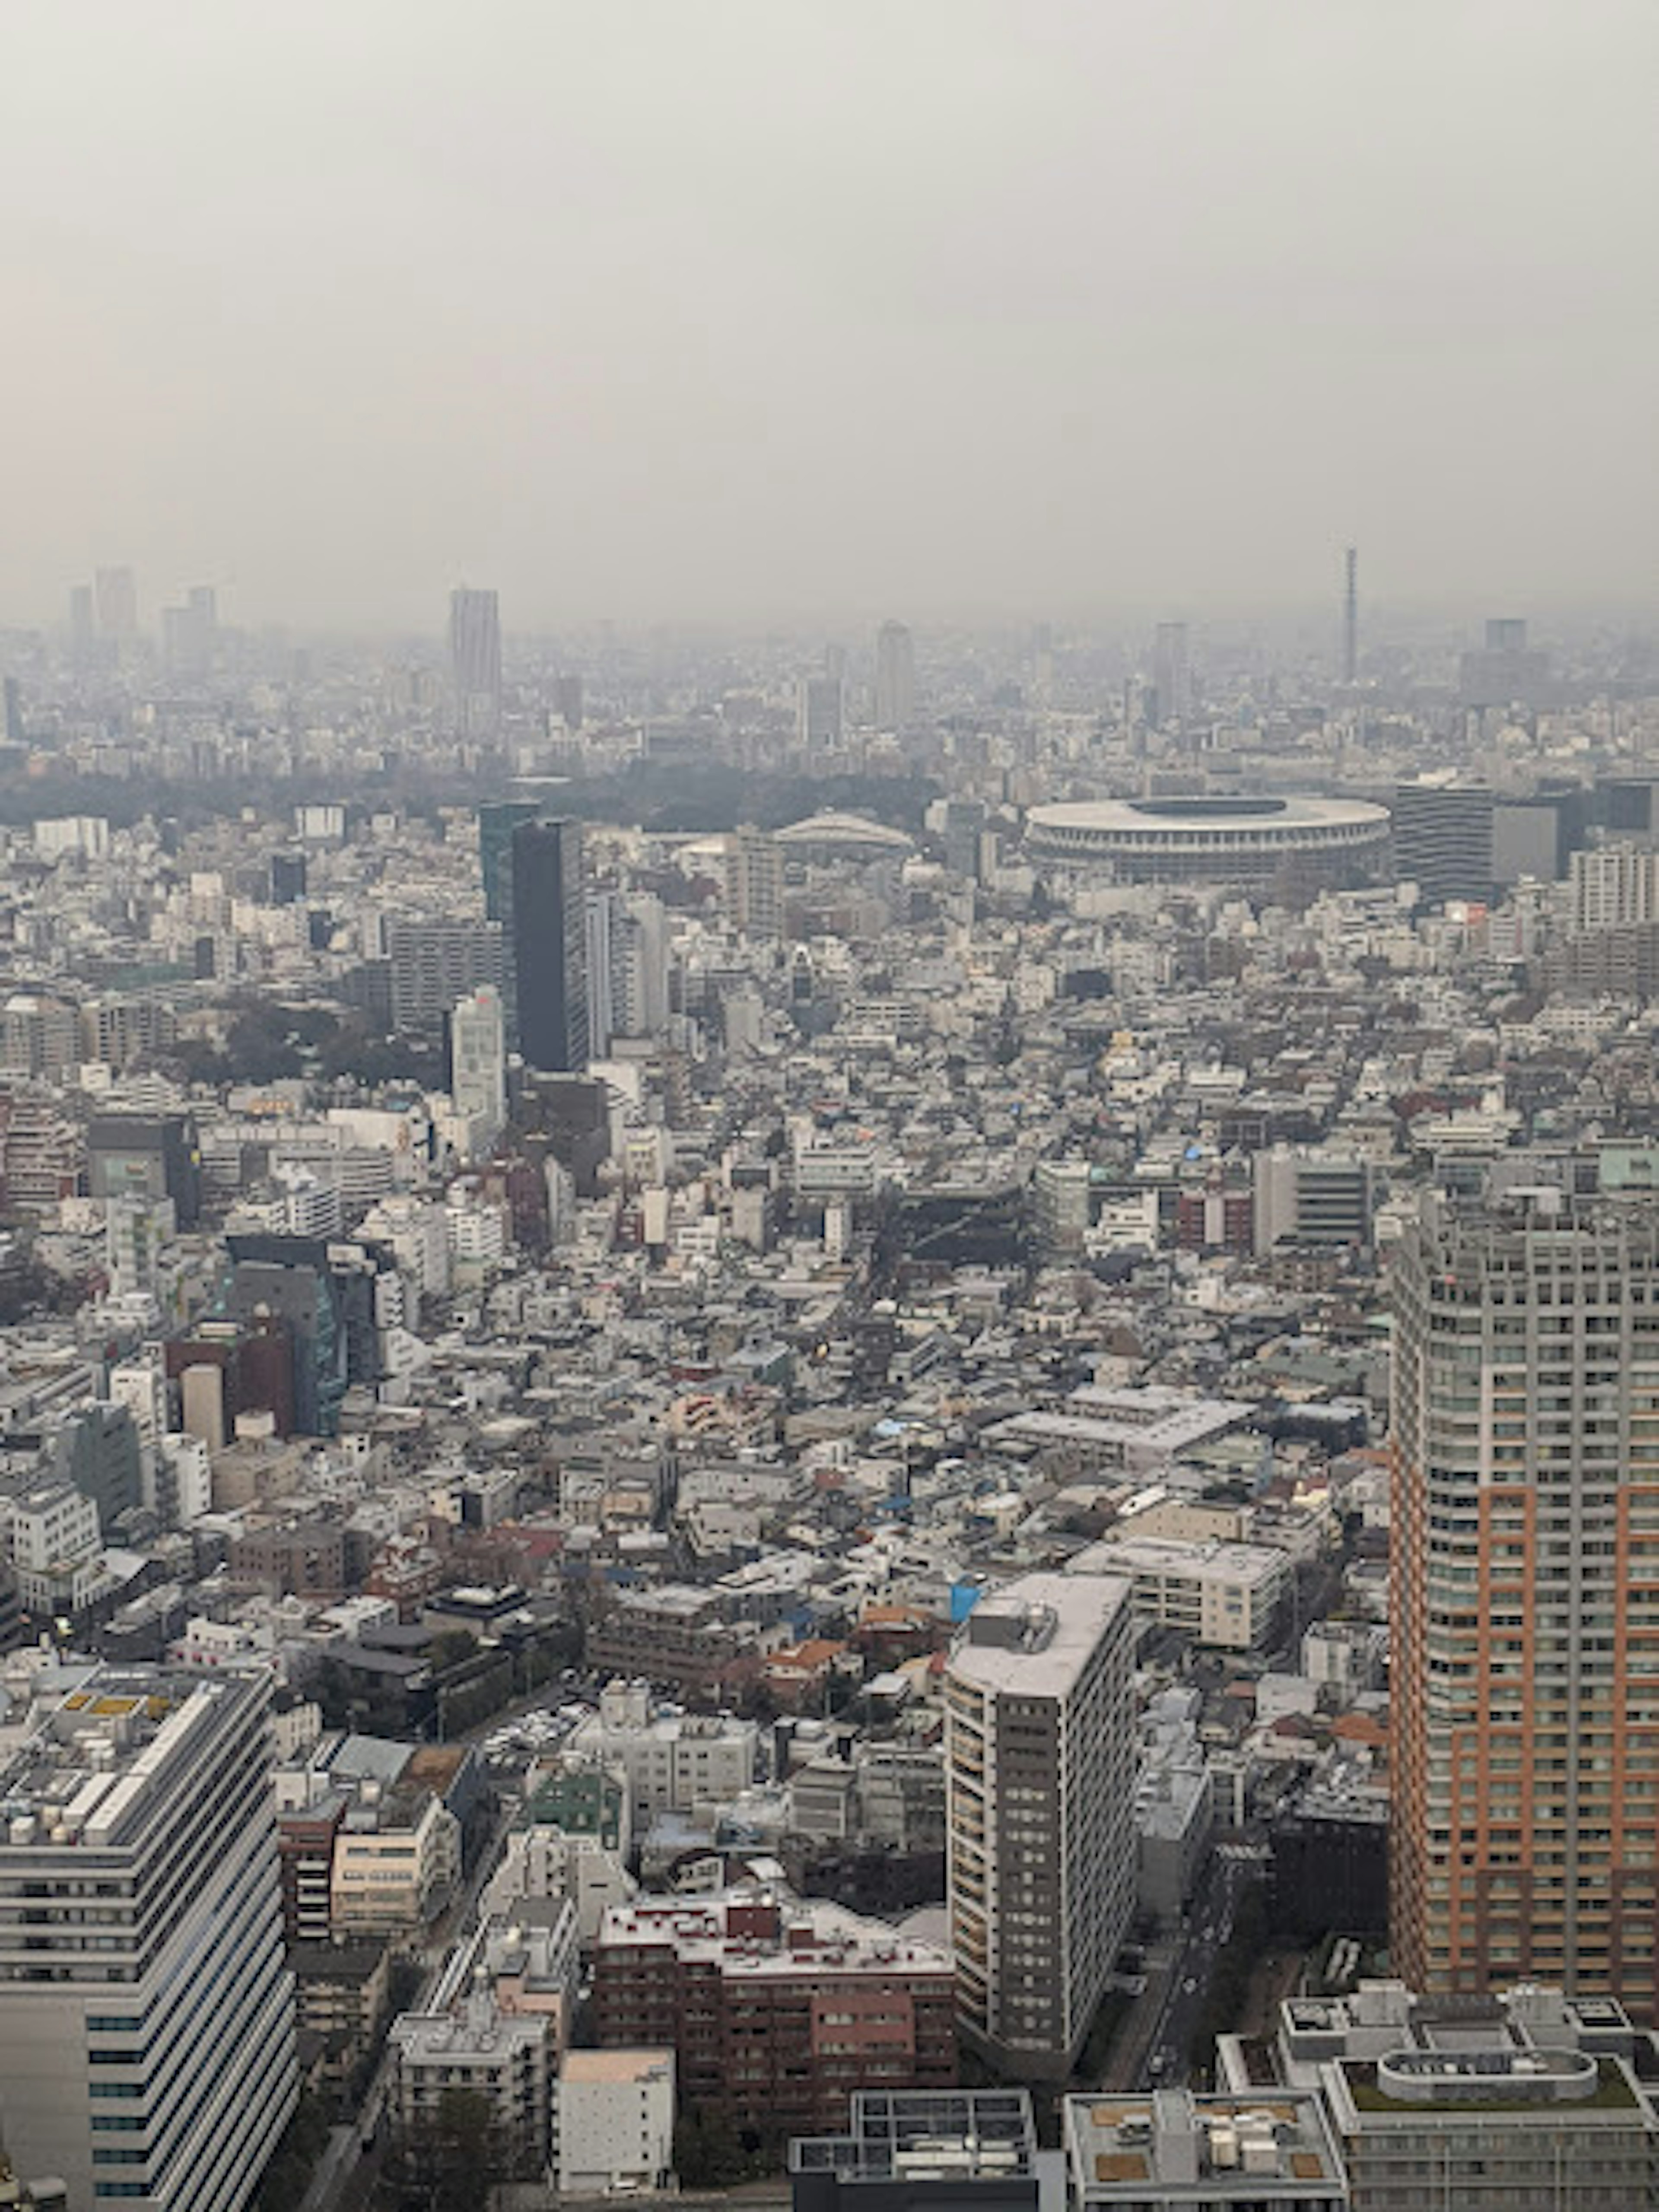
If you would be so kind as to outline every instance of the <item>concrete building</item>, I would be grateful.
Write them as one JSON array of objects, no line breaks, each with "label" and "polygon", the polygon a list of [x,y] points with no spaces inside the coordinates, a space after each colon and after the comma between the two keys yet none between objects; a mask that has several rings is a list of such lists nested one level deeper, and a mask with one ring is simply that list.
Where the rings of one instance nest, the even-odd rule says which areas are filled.
[{"label": "concrete building", "polygon": [[1272,1641],[1280,1604],[1290,1583],[1291,1564],[1285,1552],[1267,1546],[1212,1541],[1194,1542],[1132,1535],[1118,1540],[1109,1539],[1079,1555],[1076,1564],[1092,1573],[1120,1573],[1132,1583],[1135,1613],[1141,1622],[1177,1631],[1202,1644],[1243,1651],[1264,1650]]},{"label": "concrete building", "polygon": [[506,1122],[506,1010],[501,990],[487,983],[456,1002],[450,1015],[451,1090],[457,1114],[470,1122],[477,1132],[473,1150],[479,1153],[488,1152]]},{"label": "concrete building", "polygon": [[726,910],[733,927],[746,935],[764,941],[775,940],[782,935],[784,912],[783,851],[775,835],[750,827],[738,827],[723,840]]},{"label": "concrete building", "polygon": [[1491,898],[1494,879],[1493,836],[1494,796],[1489,787],[1461,781],[1451,774],[1437,774],[1397,785],[1392,799],[1395,879],[1416,884],[1421,905],[1436,908],[1455,899],[1484,903]]},{"label": "concrete building", "polygon": [[1572,854],[1570,863],[1568,919],[1571,930],[1579,935],[1659,922],[1659,849],[1620,842]]},{"label": "concrete building", "polygon": [[602,2195],[659,2191],[667,2185],[672,2170],[675,2115],[675,2052],[669,2048],[649,2050],[579,2050],[565,2053],[553,2091],[552,2126],[553,2171],[556,2188],[565,2194]]},{"label": "concrete building", "polygon": [[499,733],[502,686],[499,600],[495,590],[461,588],[451,592],[448,643],[459,727],[463,737],[490,741]]},{"label": "concrete building", "polygon": [[646,1682],[612,1682],[602,1692],[598,1717],[575,1732],[568,1748],[577,1755],[589,1754],[624,1774],[630,1794],[633,1822],[641,1831],[656,1813],[717,1806],[742,1794],[755,1780],[759,1742],[758,1723],[731,1715],[694,1715],[659,1710]]},{"label": "concrete building", "polygon": [[728,1889],[708,1897],[645,1896],[606,1912],[593,1958],[592,2014],[596,2041],[605,2048],[674,2047],[678,2056],[680,2088],[687,2100],[745,2122],[758,2115],[769,2125],[809,2131],[844,2125],[849,2094],[866,2086],[950,2088],[956,2078],[952,1969],[945,1954],[829,1904],[792,1899],[773,1882]]},{"label": "concrete building", "polygon": [[[1064,2124],[1072,2204],[1080,2212],[1095,2206],[1120,2208],[1120,2212],[1348,2212],[1350,2200],[1343,2158],[1318,2093],[1279,2090],[1261,2094],[1206,2094],[1175,2088],[1145,2095],[1066,2099]],[[1428,2201],[1420,2185],[1410,2203],[1420,2207]],[[1457,2198],[1458,2212],[1469,2212],[1474,2200]]]},{"label": "concrete building", "polygon": [[850,2128],[844,2134],[793,2141],[788,2156],[793,2212],[950,2212],[950,2208],[983,2208],[983,2212],[1036,2212],[1064,2194],[1060,2155],[1039,2152],[1030,2095],[1024,2088],[1002,2087],[944,2092],[860,2092],[854,2099]]},{"label": "concrete building", "polygon": [[1085,2039],[1133,1908],[1137,1853],[1133,1824],[1136,1737],[1130,1686],[1135,1632],[1127,1582],[1105,1574],[1024,1576],[978,1602],[951,1656],[946,1677],[949,1894],[961,2030],[976,2047],[1034,2078],[1066,2073]]},{"label": "concrete building", "polygon": [[549,2019],[539,2014],[512,2014],[501,2009],[486,1988],[471,1992],[453,2011],[400,2014],[392,2024],[388,2041],[393,2061],[392,2106],[398,2129],[414,2134],[436,2123],[446,2097],[457,2092],[468,2093],[489,2103],[494,2136],[509,2167],[520,2179],[536,2179],[545,2169],[549,2153],[551,2100],[551,2046]]},{"label": "concrete building", "polygon": [[198,1677],[168,1668],[103,1667],[82,1677],[0,1769],[7,1826],[0,1832],[0,2133],[23,2171],[62,2177],[70,2212],[95,2212],[115,2193],[174,2212],[241,2212],[292,2112],[296,2095],[294,1990],[283,1956],[265,1684],[256,1678]]},{"label": "concrete building", "polygon": [[1653,1849],[1655,1771],[1659,1762],[1659,1210],[1651,1199],[1581,1199],[1541,1187],[1462,1203],[1427,1197],[1394,1261],[1392,1668],[1393,1722],[1392,1954],[1401,1973],[1424,1991],[1478,1990],[1523,1976],[1622,2000],[1644,2018],[1654,2015],[1659,1894]]}]

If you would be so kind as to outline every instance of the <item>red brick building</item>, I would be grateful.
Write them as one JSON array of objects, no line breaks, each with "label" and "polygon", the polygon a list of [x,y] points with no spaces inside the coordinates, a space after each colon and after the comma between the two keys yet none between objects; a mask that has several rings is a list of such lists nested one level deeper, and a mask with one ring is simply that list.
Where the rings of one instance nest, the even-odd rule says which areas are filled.
[{"label": "red brick building", "polygon": [[951,2087],[957,2081],[953,1972],[947,1954],[823,1902],[796,1900],[766,1886],[701,1898],[642,1898],[606,1912],[594,1958],[593,2014],[598,2041],[605,2046],[672,2045],[676,2050],[679,2091],[689,2104],[722,2112],[733,2121],[791,2133],[845,2129],[854,2089]]}]

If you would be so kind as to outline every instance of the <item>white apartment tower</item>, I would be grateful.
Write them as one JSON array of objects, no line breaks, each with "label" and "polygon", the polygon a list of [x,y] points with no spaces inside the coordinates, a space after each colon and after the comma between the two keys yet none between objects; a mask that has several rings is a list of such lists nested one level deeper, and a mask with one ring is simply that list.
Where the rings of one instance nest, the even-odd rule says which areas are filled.
[{"label": "white apartment tower", "polygon": [[482,1142],[485,1150],[506,1124],[506,1016],[501,994],[487,984],[456,1003],[451,1016],[452,1094],[458,1115],[477,1122],[485,1133]]},{"label": "white apartment tower", "polygon": [[0,2133],[19,2171],[62,2177],[70,2212],[101,2212],[115,2198],[153,2212],[242,2212],[293,2111],[297,2090],[294,1992],[284,1960],[268,1729],[268,1682],[231,1674],[201,1676],[177,1668],[104,1667],[84,1673],[0,1767]]},{"label": "white apartment tower", "polygon": [[1659,921],[1659,851],[1631,844],[1616,844],[1574,853],[1570,859],[1571,929],[1578,935]]},{"label": "white apartment tower", "polygon": [[1133,1909],[1136,1854],[1133,1815],[1137,1751],[1131,1679],[1136,1638],[1128,1582],[1113,1575],[1032,1573],[979,1601],[952,1655],[946,1680],[949,1893],[961,2028],[971,2044],[1025,2078],[1065,2077],[1085,2038]]}]

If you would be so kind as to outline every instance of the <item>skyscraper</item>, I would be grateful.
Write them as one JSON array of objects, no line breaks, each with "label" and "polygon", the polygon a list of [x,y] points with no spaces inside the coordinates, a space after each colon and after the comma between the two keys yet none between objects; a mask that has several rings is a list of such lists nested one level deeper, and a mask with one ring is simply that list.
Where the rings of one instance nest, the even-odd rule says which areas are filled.
[{"label": "skyscraper", "polygon": [[499,732],[502,687],[498,593],[495,591],[460,588],[453,591],[450,603],[449,647],[459,726],[462,737],[491,738]]},{"label": "skyscraper", "polygon": [[138,629],[136,580],[131,567],[100,568],[95,573],[94,589],[98,630],[101,638],[118,646],[136,640]]},{"label": "skyscraper", "polygon": [[842,740],[844,724],[844,681],[838,674],[802,678],[798,693],[798,736],[803,749],[812,750],[839,749]]},{"label": "skyscraper", "polygon": [[270,1790],[269,1681],[228,1673],[208,1677],[171,1668],[106,1666],[71,1689],[0,1766],[8,1821],[0,1833],[0,2135],[20,2171],[62,2178],[70,2212],[97,2212],[118,2195],[170,2212],[242,2212],[295,2105],[295,1995],[283,1959],[275,1810]]},{"label": "skyscraper", "polygon": [[90,585],[82,584],[70,588],[68,603],[69,643],[71,659],[77,666],[85,667],[94,657],[97,632],[94,590]]},{"label": "skyscraper", "polygon": [[1155,722],[1159,726],[1184,723],[1191,713],[1191,699],[1188,627],[1183,621],[1169,621],[1158,623],[1154,640],[1152,679],[1156,699]]},{"label": "skyscraper", "polygon": [[504,1007],[498,990],[484,984],[455,1004],[450,1018],[451,1089],[457,1113],[480,1124],[485,1150],[504,1126],[506,1115],[506,1031]]},{"label": "skyscraper", "polygon": [[1358,555],[1356,547],[1348,547],[1345,554],[1344,640],[1343,664],[1345,685],[1352,686],[1357,682],[1358,665]]},{"label": "skyscraper", "polygon": [[877,637],[875,674],[875,720],[878,731],[896,732],[905,731],[914,719],[915,684],[914,638],[908,629],[896,621],[884,623]]},{"label": "skyscraper", "polygon": [[1645,2018],[1655,2014],[1659,1901],[1655,1814],[1659,1790],[1659,1207],[1651,1198],[1611,1198],[1516,1183],[1505,1193],[1495,1178],[1480,1198],[1428,1197],[1394,1261],[1391,1968],[1415,1989],[1454,1992],[1537,1979],[1583,1996],[1614,1995]]},{"label": "skyscraper", "polygon": [[580,1072],[590,1057],[586,950],[586,908],[581,827],[574,820],[561,819],[520,824],[512,835],[512,928],[519,1045],[528,1067],[544,1072]]},{"label": "skyscraper", "polygon": [[1128,1581],[1103,1572],[1025,1575],[979,1601],[950,1660],[945,1682],[949,1894],[961,2028],[972,2044],[1029,2078],[1066,2075],[1085,2038],[1134,1906],[1136,1852],[1133,1820],[1137,1732],[1131,1681],[1136,1638]]}]

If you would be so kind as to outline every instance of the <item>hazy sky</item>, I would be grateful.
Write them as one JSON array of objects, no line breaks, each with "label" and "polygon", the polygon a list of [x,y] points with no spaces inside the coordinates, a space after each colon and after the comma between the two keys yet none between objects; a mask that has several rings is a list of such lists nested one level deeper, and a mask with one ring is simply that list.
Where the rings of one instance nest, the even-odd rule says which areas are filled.
[{"label": "hazy sky", "polygon": [[145,617],[190,581],[216,581],[236,619],[437,625],[453,582],[498,584],[508,628],[585,618],[1066,616],[1305,602],[1334,589],[1341,544],[1354,538],[1374,595],[1492,606],[1644,597],[1656,587],[1659,9],[1653,0],[40,0],[8,11],[0,101],[5,412],[0,621],[58,619],[66,586],[102,561],[137,564]]}]

